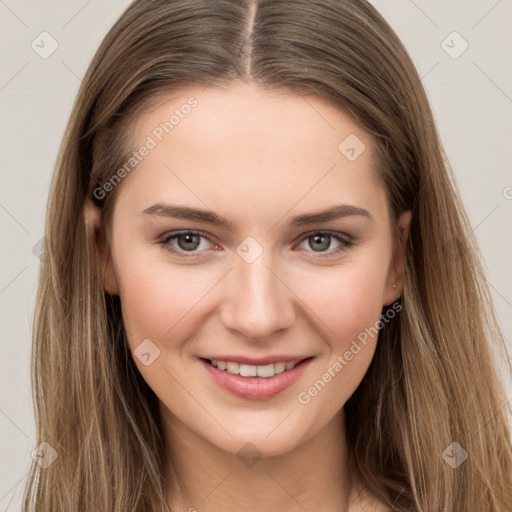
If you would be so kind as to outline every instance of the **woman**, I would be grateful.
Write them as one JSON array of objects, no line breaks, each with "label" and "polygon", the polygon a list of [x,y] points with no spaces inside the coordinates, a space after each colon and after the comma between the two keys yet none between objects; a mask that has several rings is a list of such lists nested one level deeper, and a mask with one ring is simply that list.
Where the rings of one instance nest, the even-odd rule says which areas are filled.
[{"label": "woman", "polygon": [[40,461],[34,461],[23,510],[52,511],[250,511],[289,510],[504,512],[512,510],[512,453],[505,396],[493,362],[492,347],[504,348],[472,232],[456,191],[421,81],[401,41],[367,1],[138,0],[131,4],[103,41],[85,76],[66,132],[52,184],[45,235],[47,256],[41,271],[34,331],[33,380]]}]

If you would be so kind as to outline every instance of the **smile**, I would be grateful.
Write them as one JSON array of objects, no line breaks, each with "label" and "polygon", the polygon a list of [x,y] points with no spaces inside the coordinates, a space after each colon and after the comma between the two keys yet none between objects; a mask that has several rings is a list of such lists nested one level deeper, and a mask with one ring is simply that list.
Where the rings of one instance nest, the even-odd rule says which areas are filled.
[{"label": "smile", "polygon": [[258,377],[269,378],[294,368],[299,362],[280,362],[263,365],[257,365],[242,364],[235,362],[231,362],[212,360],[209,363],[220,370],[222,370],[234,375],[239,375],[245,377]]},{"label": "smile", "polygon": [[199,358],[199,360],[209,376],[219,387],[239,397],[254,400],[261,400],[268,399],[282,392],[293,385],[300,377],[315,357],[310,357],[297,361],[285,361],[256,365],[211,359]]}]

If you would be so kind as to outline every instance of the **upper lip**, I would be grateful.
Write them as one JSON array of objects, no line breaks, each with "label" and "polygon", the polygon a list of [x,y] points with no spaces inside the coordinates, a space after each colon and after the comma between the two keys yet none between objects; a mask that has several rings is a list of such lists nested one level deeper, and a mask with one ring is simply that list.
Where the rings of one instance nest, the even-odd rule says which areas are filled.
[{"label": "upper lip", "polygon": [[214,356],[206,356],[201,358],[205,359],[228,362],[236,362],[238,363],[256,366],[262,366],[282,362],[298,362],[313,356],[279,355],[274,355],[256,358],[244,356],[222,355],[216,355]]}]

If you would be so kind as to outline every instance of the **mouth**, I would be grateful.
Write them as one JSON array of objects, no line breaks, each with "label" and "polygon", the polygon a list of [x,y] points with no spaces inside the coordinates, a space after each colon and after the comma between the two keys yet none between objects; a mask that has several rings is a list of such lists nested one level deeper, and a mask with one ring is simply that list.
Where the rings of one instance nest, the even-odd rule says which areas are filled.
[{"label": "mouth", "polygon": [[293,361],[279,361],[262,365],[253,365],[232,361],[226,361],[215,359],[199,358],[200,362],[214,382],[223,389],[239,397],[254,400],[261,400],[270,398],[280,393],[297,381],[314,358],[313,356]]},{"label": "mouth", "polygon": [[224,371],[233,375],[239,375],[243,377],[253,377],[270,378],[274,376],[291,370],[308,359],[313,358],[311,357],[299,360],[291,361],[282,361],[260,365],[245,364],[243,363],[232,361],[226,361],[201,358],[204,361],[221,371]]}]

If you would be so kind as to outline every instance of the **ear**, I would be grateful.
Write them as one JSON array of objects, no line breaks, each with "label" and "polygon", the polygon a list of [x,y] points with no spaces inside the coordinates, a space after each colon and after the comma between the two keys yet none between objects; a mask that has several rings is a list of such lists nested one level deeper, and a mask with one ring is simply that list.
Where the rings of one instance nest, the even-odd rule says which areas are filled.
[{"label": "ear", "polygon": [[383,298],[383,305],[389,305],[396,301],[401,296],[403,288],[405,253],[406,243],[409,235],[412,216],[412,211],[408,210],[401,213],[397,222],[399,233],[396,234],[397,238],[394,242],[396,247],[388,271]]},{"label": "ear", "polygon": [[102,266],[103,284],[105,291],[111,295],[119,295],[119,287],[114,265],[111,254],[111,251],[106,239],[104,230],[101,221],[101,210],[93,203],[91,199],[87,198],[86,200],[84,213],[87,226],[88,229],[94,232],[94,237],[100,261]]}]

